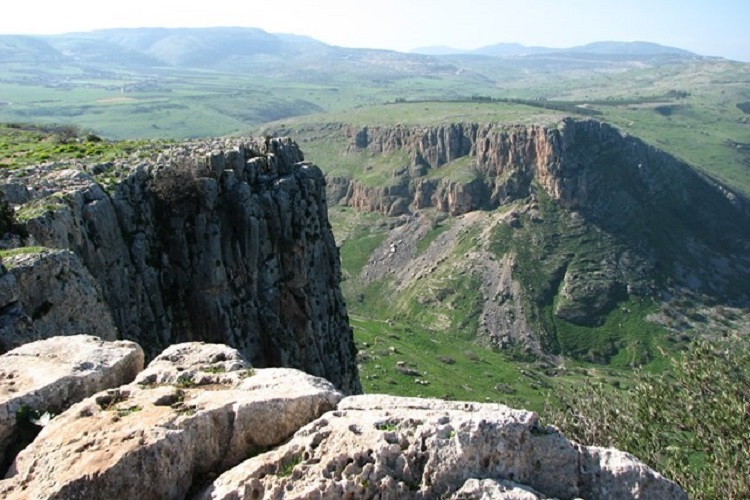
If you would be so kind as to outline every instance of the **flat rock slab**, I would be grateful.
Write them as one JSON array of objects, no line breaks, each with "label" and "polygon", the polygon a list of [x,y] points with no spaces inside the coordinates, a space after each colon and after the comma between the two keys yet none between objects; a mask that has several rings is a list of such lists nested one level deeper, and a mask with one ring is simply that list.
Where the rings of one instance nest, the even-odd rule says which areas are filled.
[{"label": "flat rock slab", "polygon": [[32,444],[18,456],[5,481],[0,481],[0,498],[92,498],[181,499],[193,491],[198,491],[220,473],[252,456],[282,443],[302,427],[333,408],[343,396],[329,382],[292,369],[253,369],[230,347],[193,343],[174,347],[153,362],[132,384],[97,394],[72,407],[49,424]]},{"label": "flat rock slab", "polygon": [[144,353],[134,342],[122,341],[107,342],[93,336],[81,335],[79,336],[56,337],[23,345],[0,356],[0,455],[4,462],[12,452],[18,437],[18,414],[30,410],[39,414],[49,413],[58,414],[74,404],[104,389],[115,387],[131,382],[144,365]]},{"label": "flat rock slab", "polygon": [[[379,498],[383,499],[472,498],[472,492],[483,498],[616,498],[687,499],[679,487],[624,453],[606,449],[607,460],[599,460],[602,450],[592,451],[569,441],[552,428],[542,428],[536,414],[493,404],[465,403],[371,395],[343,399],[337,410],[326,414],[302,429],[286,444],[268,453],[252,458],[222,475],[201,494],[200,499],[312,499]],[[493,479],[494,483],[468,482],[472,479]]]}]

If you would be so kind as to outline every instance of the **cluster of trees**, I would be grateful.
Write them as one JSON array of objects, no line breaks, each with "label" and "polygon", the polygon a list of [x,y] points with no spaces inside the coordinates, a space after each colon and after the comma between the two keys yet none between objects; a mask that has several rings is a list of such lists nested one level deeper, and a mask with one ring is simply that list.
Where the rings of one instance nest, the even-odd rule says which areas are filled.
[{"label": "cluster of trees", "polygon": [[673,370],[661,375],[637,374],[631,388],[620,391],[602,384],[587,382],[562,399],[563,406],[548,407],[547,417],[569,437],[583,444],[618,448],[630,452],[666,476],[678,482],[692,499],[750,499],[750,351],[740,342],[731,345],[698,340],[674,362]]}]

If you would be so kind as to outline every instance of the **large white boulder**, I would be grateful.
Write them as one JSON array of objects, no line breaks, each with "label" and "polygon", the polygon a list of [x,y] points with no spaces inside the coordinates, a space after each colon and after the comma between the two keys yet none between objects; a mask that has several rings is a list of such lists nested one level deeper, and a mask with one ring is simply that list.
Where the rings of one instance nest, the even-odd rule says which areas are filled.
[{"label": "large white boulder", "polygon": [[383,499],[472,498],[532,499],[537,498],[602,498],[687,499],[679,487],[624,453],[612,450],[587,449],[569,441],[554,429],[541,427],[536,414],[493,404],[465,403],[371,395],[350,397],[343,400],[336,411],[330,412],[303,428],[286,444],[268,453],[252,458],[222,475],[202,493],[201,499],[302,499],[379,498]]},{"label": "large white boulder", "polygon": [[28,419],[30,415],[57,414],[85,398],[105,389],[119,386],[131,382],[144,365],[144,355],[140,347],[133,342],[123,341],[107,342],[93,336],[82,336],[56,337],[23,345],[0,356],[0,459],[4,462],[19,444],[18,416]]},{"label": "large white boulder", "polygon": [[253,455],[279,445],[306,424],[335,407],[342,396],[329,382],[292,369],[252,369],[235,350],[225,346],[193,343],[171,347],[148,367],[132,384],[97,394],[72,407],[49,424],[29,447],[19,454],[5,481],[0,481],[0,498],[78,498],[179,499],[204,486],[206,481]]}]

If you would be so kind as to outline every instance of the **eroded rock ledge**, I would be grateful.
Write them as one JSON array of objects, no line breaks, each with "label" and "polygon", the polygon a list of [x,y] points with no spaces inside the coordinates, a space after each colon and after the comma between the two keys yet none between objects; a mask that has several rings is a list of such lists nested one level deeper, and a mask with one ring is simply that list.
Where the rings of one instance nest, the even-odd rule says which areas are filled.
[{"label": "eroded rock ledge", "polygon": [[[330,179],[328,201],[397,216],[410,210],[431,207],[456,215],[479,209],[493,208],[530,195],[538,186],[566,208],[584,211],[600,219],[620,215],[623,210],[642,210],[638,205],[660,198],[691,209],[691,204],[730,203],[747,216],[750,210],[747,200],[673,157],[603,122],[566,118],[554,125],[526,125],[459,123],[429,127],[365,127],[359,130],[343,125],[340,131],[350,142],[349,152],[366,151],[376,155],[405,151],[410,162],[396,171],[387,186],[369,187],[342,177]],[[441,170],[457,160],[468,160],[459,181]]]},{"label": "eroded rock ledge", "polygon": [[[750,200],[692,166],[604,122],[566,118],[556,123],[530,125],[457,123],[422,127],[415,126],[363,127],[326,125],[325,135],[349,143],[346,151],[362,169],[353,178],[331,177],[328,186],[328,201],[409,220],[409,214],[429,207],[457,216],[481,210],[491,212],[500,207],[513,207],[507,231],[497,232],[500,252],[519,252],[504,242],[526,240],[537,261],[556,262],[545,269],[549,281],[543,286],[523,282],[524,294],[541,308],[552,306],[556,317],[582,326],[598,325],[617,303],[633,298],[659,297],[678,304],[680,298],[701,297],[700,301],[744,308],[750,303]],[[593,258],[576,255],[593,235],[601,242]],[[533,272],[533,265],[520,263],[514,279]],[[499,337],[518,338],[512,330],[506,328]]]},{"label": "eroded rock ledge", "polygon": [[[0,496],[11,499],[50,498],[215,499],[288,498],[401,498],[408,499],[613,498],[686,499],[681,489],[631,456],[616,450],[585,447],[569,441],[553,428],[544,427],[536,414],[495,404],[466,403],[375,395],[343,397],[329,382],[291,369],[253,369],[235,349],[220,345],[192,343],[170,346],[130,383],[88,396],[53,418],[30,446],[20,453],[0,485]],[[29,353],[42,343],[24,346]]]},{"label": "eroded rock ledge", "polygon": [[355,361],[355,349],[345,304],[339,288],[340,270],[339,255],[328,221],[324,176],[316,166],[305,163],[297,145],[289,139],[193,141],[106,164],[47,164],[1,174],[0,187],[27,223],[29,251],[4,260],[9,272],[0,268],[0,353],[26,342],[59,334],[94,333],[103,337],[138,341],[149,359],[174,343],[198,340],[234,345],[257,367],[288,366],[326,378],[347,394],[361,392]]}]

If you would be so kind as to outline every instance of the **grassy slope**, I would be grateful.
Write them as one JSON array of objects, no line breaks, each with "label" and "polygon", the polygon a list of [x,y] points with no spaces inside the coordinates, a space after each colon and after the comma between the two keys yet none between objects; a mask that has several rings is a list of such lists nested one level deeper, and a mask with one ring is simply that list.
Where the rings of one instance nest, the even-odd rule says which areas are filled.
[{"label": "grassy slope", "polygon": [[105,162],[117,158],[127,157],[136,152],[145,155],[153,151],[157,151],[171,141],[135,140],[117,141],[103,140],[97,136],[86,134],[73,127],[68,127],[21,125],[10,125],[0,124],[0,165],[4,168],[13,168],[31,165],[46,161],[80,159],[85,158],[89,161],[98,161]]},{"label": "grassy slope", "polygon": [[[750,65],[725,61],[705,61],[618,73],[588,75],[584,78],[562,78],[557,80],[537,74],[529,83],[531,90],[518,89],[512,81],[487,89],[487,94],[495,98],[542,96],[568,105],[583,107],[600,113],[594,117],[610,122],[625,132],[635,135],[750,195],[750,115],[742,111],[737,105],[750,100]],[[345,123],[354,127],[371,126],[428,126],[458,122],[499,123],[549,123],[558,120],[564,113],[551,109],[544,109],[545,101],[540,101],[533,106],[516,103],[515,102],[417,102],[359,107],[343,111],[289,118],[265,126],[271,129],[303,130],[326,123]],[[346,148],[329,142],[329,144],[307,144],[304,148],[314,162],[319,156],[321,167],[326,168],[325,160],[341,157]]]},{"label": "grassy slope", "polygon": [[[566,114],[580,105],[602,114],[598,116],[749,193],[750,146],[737,148],[737,144],[750,144],[750,117],[736,106],[750,100],[750,65],[718,60],[700,60],[647,68],[590,72],[560,67],[552,73],[540,68],[499,64],[479,67],[467,62],[470,72],[438,77],[390,77],[374,81],[341,71],[327,76],[325,83],[297,81],[271,73],[264,77],[201,70],[153,68],[147,73],[126,72],[112,67],[95,70],[53,66],[34,70],[10,62],[0,66],[0,121],[59,123],[71,122],[96,130],[108,138],[180,138],[239,133],[280,119],[289,124],[336,122],[362,125],[425,125],[463,121],[482,122],[538,122],[554,120],[561,112],[542,108],[547,103],[565,103]],[[474,94],[494,98],[548,99],[529,102],[535,106],[469,102],[447,104],[424,102],[401,105],[378,106],[399,99],[416,100],[468,98]],[[329,113],[301,121],[291,117],[319,112]],[[674,92],[687,92],[689,96],[681,98]]]},{"label": "grassy slope", "polygon": [[[600,117],[750,194],[746,151],[735,146],[750,142],[748,117],[735,105],[748,99],[748,66],[723,61],[687,67],[636,71],[619,75],[593,75],[590,85],[581,90],[580,81],[536,82],[535,94],[588,106],[601,112]],[[366,355],[361,367],[366,390],[408,394],[449,395],[460,399],[497,400],[540,409],[543,391],[529,390],[528,377],[517,377],[518,370],[542,372],[546,371],[504,354],[482,350],[482,358],[492,369],[479,371],[457,355],[455,366],[473,374],[473,384],[462,383],[438,359],[446,346],[443,337],[449,331],[447,351],[455,353],[470,352],[478,346],[468,334],[456,335],[454,317],[448,329],[433,328],[440,322],[430,310],[418,304],[416,288],[395,303],[378,304],[379,300],[392,296],[386,283],[359,288],[351,281],[344,286],[355,318],[355,334]],[[593,376],[620,387],[626,386],[631,366],[646,363],[646,370],[661,371],[667,364],[665,354],[683,348],[679,337],[644,319],[657,311],[657,306],[647,300],[633,300],[614,309],[599,327],[582,327],[553,317],[551,303],[540,309],[540,318],[554,335],[553,341],[561,352],[577,357],[577,361],[567,360],[565,375],[550,378],[542,375],[542,385],[549,385],[554,393],[580,381],[580,376]],[[469,102],[465,103],[421,102],[363,107],[340,113],[284,119],[283,126],[291,130],[313,130],[320,123],[345,123],[354,126],[426,126],[464,121],[489,122],[543,123],[559,119],[559,112],[517,104]],[[339,162],[350,162],[344,174],[364,180],[365,165],[373,159],[344,154],[348,143],[339,136],[333,141],[320,136],[303,146],[308,158],[340,175]],[[521,278],[528,286],[549,279],[550,269],[538,266],[539,256],[525,251],[522,241],[531,235],[526,235],[504,251],[514,250],[521,258]],[[426,387],[415,384],[412,377],[394,376],[397,360],[415,360],[418,369],[425,371],[432,385]],[[519,392],[516,399],[495,389],[508,389],[482,377],[483,373],[502,373],[508,384]],[[597,251],[571,241],[577,247],[557,249],[577,253],[584,260]],[[356,234],[343,240],[342,257],[345,269],[349,261],[348,248],[355,245]],[[445,175],[466,172],[467,166],[459,163],[446,166]],[[608,365],[590,364],[583,359],[608,359]],[[390,166],[392,171],[405,165],[399,157]],[[686,98],[669,94],[673,89],[690,93]],[[554,239],[552,235],[538,234],[537,239]],[[669,106],[669,115],[656,108],[660,106]],[[360,251],[357,257],[360,270],[364,257]],[[579,240],[596,245],[596,238]],[[431,241],[419,243],[422,252]],[[387,354],[390,346],[395,347],[397,354]],[[336,221],[340,213],[333,211],[332,220]],[[378,240],[369,239],[373,249]],[[353,299],[361,294],[362,304]]]},{"label": "grassy slope", "polygon": [[[554,334],[563,352],[577,357],[557,364],[535,360],[515,350],[499,351],[485,348],[476,336],[478,318],[483,300],[480,280],[470,272],[466,273],[460,271],[466,252],[476,247],[480,230],[493,222],[494,212],[479,218],[476,224],[460,232],[448,259],[436,265],[435,272],[397,292],[390,278],[366,283],[361,275],[368,257],[387,236],[389,229],[388,218],[377,214],[361,213],[346,207],[333,207],[330,212],[334,233],[341,246],[342,270],[345,278],[343,289],[348,303],[360,356],[359,363],[365,392],[383,392],[404,395],[498,402],[541,411],[550,396],[579,383],[585,378],[597,379],[621,388],[626,388],[632,366],[646,363],[646,369],[656,371],[663,369],[666,359],[663,353],[673,349],[665,330],[643,319],[655,307],[647,301],[632,300],[615,309],[601,326],[591,328],[577,326],[562,320],[555,320]],[[417,244],[417,256],[436,243],[436,237],[450,228],[456,219],[425,213],[426,217],[434,217],[436,222]],[[497,254],[518,250],[529,236],[520,233]],[[592,353],[607,353],[609,364],[585,362],[586,356]],[[520,260],[519,266],[523,280],[531,269],[533,263]],[[506,233],[507,223],[496,225],[497,233]],[[586,256],[586,249],[567,248]],[[549,310],[542,310],[548,321],[552,316]]]},{"label": "grassy slope", "polygon": [[[471,335],[456,335],[453,331],[429,329],[418,315],[413,315],[414,303],[407,297],[395,297],[390,294],[387,281],[366,285],[358,277],[371,253],[386,238],[389,226],[387,218],[374,213],[361,213],[346,207],[333,207],[330,212],[334,233],[341,247],[342,271],[345,278],[342,287],[347,298],[360,357],[361,378],[366,392],[381,392],[415,396],[450,398],[460,400],[488,400],[538,408],[542,407],[544,396],[539,383],[522,375],[519,368],[502,354],[486,350],[474,343]],[[405,374],[397,368],[399,361],[419,374]],[[427,381],[430,385],[422,385],[415,380]],[[432,239],[435,235],[429,233],[424,239]],[[545,375],[539,374],[540,379],[546,380]]]}]

